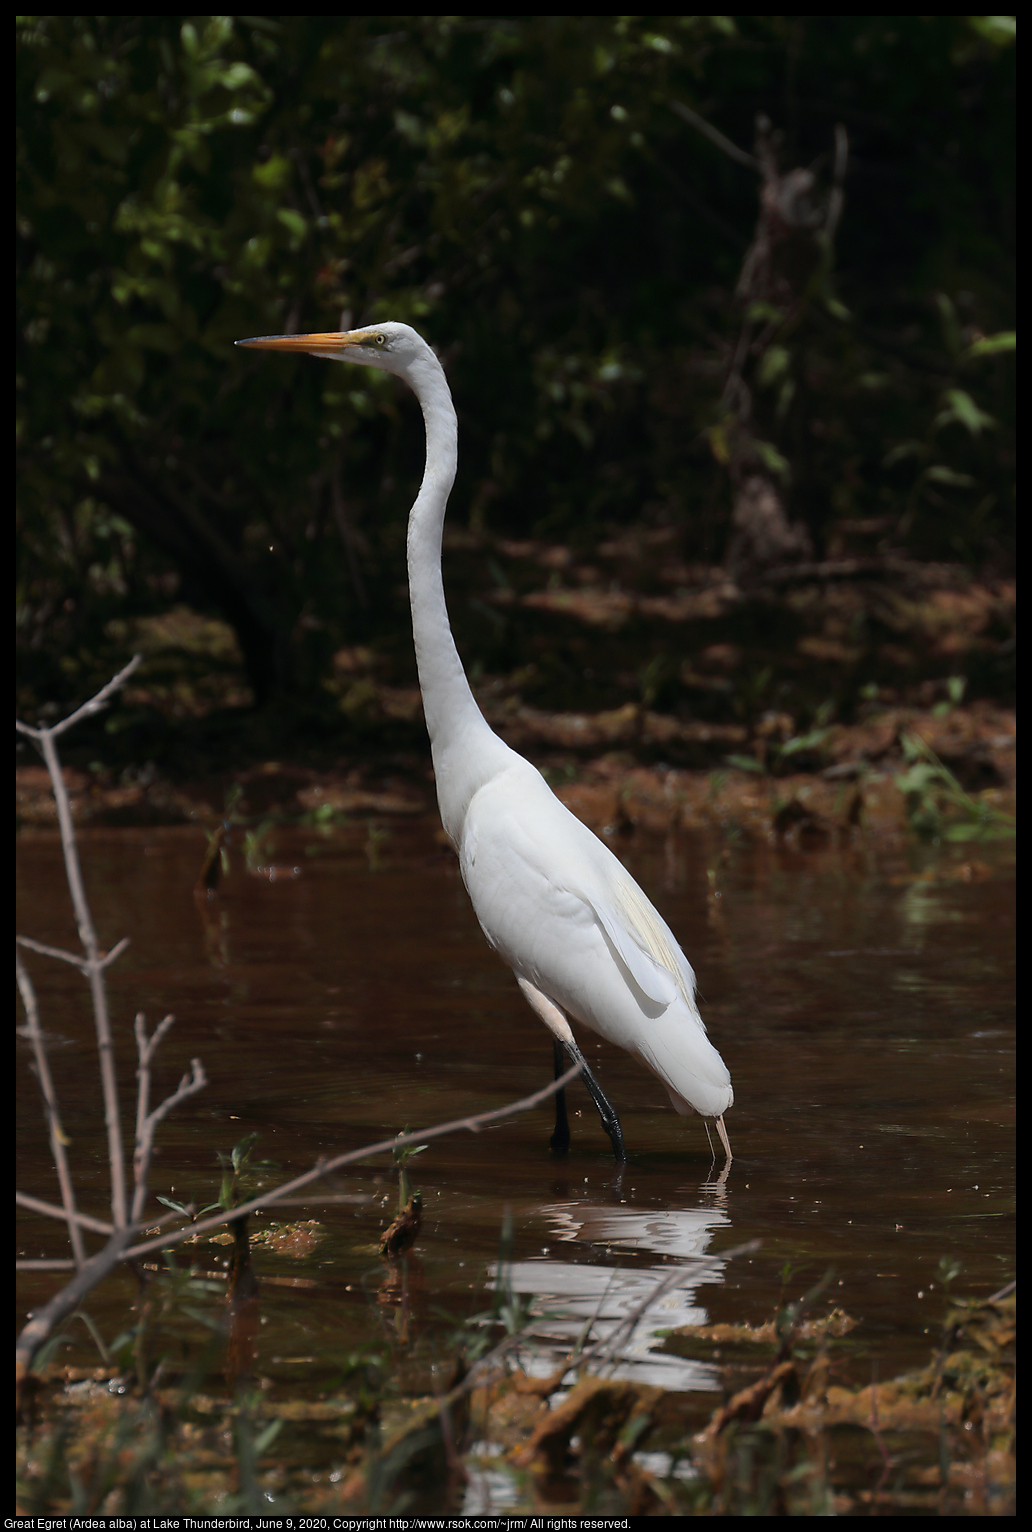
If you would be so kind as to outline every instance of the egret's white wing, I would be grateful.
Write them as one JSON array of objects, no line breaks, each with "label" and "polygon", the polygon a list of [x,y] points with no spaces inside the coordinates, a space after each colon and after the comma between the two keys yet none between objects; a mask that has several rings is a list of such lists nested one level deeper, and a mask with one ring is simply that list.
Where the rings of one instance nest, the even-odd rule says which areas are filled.
[{"label": "egret's white wing", "polygon": [[637,985],[649,999],[661,1005],[669,1005],[679,993],[677,978],[655,953],[644,946],[641,937],[624,917],[624,909],[628,901],[617,894],[613,900],[596,895],[586,900],[619,959]]},{"label": "egret's white wing", "polygon": [[[610,900],[596,896],[590,900],[600,922],[639,984],[641,980],[631,963],[635,954],[641,954],[661,977],[658,988],[642,987],[651,998],[671,1003],[679,992],[694,1010],[695,980],[693,970],[668,926],[636,883],[614,856],[609,883]],[[617,939],[617,932],[622,940],[622,946]]]},{"label": "egret's white wing", "polygon": [[[512,938],[502,941],[496,928],[502,905],[507,915],[516,913],[501,891],[505,884],[514,896],[521,887],[533,888],[535,922],[542,928],[572,930],[584,920],[598,925],[619,962],[646,998],[664,1008],[682,996],[694,1012],[694,973],[666,924],[614,854],[555,797],[537,772],[521,761],[519,766],[475,795],[466,819],[460,857],[465,881],[491,945],[512,950]],[[581,919],[574,918],[572,903],[582,906]],[[477,878],[478,860],[486,879]]]}]

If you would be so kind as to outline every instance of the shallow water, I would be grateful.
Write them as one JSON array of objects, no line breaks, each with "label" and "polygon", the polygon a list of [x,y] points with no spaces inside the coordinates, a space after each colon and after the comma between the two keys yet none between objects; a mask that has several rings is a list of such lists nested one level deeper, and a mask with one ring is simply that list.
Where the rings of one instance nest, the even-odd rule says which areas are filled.
[{"label": "shallow water", "polygon": [[[962,1262],[959,1290],[986,1295],[1013,1275],[1013,853],[996,847],[923,850],[890,862],[856,848],[801,852],[678,836],[613,844],[679,936],[698,974],[705,1021],[732,1072],[736,1101],[726,1120],[736,1159],[720,1185],[699,1119],[676,1117],[661,1085],[627,1056],[582,1034],[584,1049],[621,1116],[631,1161],[619,1177],[590,1099],[576,1084],[570,1093],[573,1147],[563,1162],[549,1154],[550,1107],[432,1144],[411,1166],[426,1209],[416,1254],[400,1269],[381,1265],[374,1244],[395,1210],[396,1186],[384,1162],[341,1172],[333,1190],[366,1194],[366,1203],[290,1207],[279,1218],[319,1220],[325,1235],[305,1259],[257,1251],[263,1298],[258,1371],[307,1392],[331,1385],[349,1356],[387,1335],[407,1387],[425,1388],[433,1359],[448,1366],[460,1321],[489,1307],[505,1208],[514,1220],[510,1287],[533,1300],[539,1346],[527,1366],[545,1374],[588,1321],[601,1339],[680,1263],[684,1278],[634,1323],[619,1347],[616,1375],[711,1396],[722,1384],[717,1367],[663,1353],[660,1331],[686,1323],[762,1322],[834,1266],[829,1296],[859,1320],[842,1373],[860,1384],[926,1360],[941,1308],[936,1267],[944,1255]],[[432,825],[402,823],[381,836],[357,824],[330,837],[283,832],[274,851],[277,878],[247,876],[238,857],[218,897],[199,907],[192,892],[205,844],[197,828],[83,832],[80,851],[103,944],[130,934],[133,945],[110,974],[126,1118],[136,1089],[129,1046],[134,1012],[178,1017],[161,1053],[154,1089],[169,1090],[195,1054],[203,1059],[211,1085],[162,1127],[151,1191],[206,1202],[218,1195],[217,1155],[253,1131],[280,1179],[363,1143],[498,1106],[537,1089],[551,1076],[551,1042],[480,933],[451,856]],[[106,1160],[86,989],[73,970],[30,954],[84,1210],[106,1213]],[[74,929],[56,837],[32,831],[19,840],[19,930],[45,942],[73,946]],[[37,1089],[22,1051],[19,1064],[20,1187],[56,1201]],[[90,1297],[87,1307],[111,1339],[135,1290],[127,1274]],[[55,1225],[19,1213],[21,1255],[65,1255]],[[18,1319],[60,1284],[53,1273],[19,1277]],[[764,1241],[757,1254],[696,1269],[686,1257],[712,1256],[755,1237]],[[84,1329],[70,1361],[95,1361]]]}]

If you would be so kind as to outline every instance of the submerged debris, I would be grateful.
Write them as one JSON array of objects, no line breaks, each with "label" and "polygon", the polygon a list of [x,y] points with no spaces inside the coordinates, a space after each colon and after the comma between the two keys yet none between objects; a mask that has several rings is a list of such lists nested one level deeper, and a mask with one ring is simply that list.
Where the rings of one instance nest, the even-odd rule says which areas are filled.
[{"label": "submerged debris", "polygon": [[383,1234],[379,1243],[379,1251],[382,1257],[394,1258],[403,1254],[413,1246],[420,1232],[422,1221],[422,1197],[420,1191],[414,1191],[405,1206]]}]

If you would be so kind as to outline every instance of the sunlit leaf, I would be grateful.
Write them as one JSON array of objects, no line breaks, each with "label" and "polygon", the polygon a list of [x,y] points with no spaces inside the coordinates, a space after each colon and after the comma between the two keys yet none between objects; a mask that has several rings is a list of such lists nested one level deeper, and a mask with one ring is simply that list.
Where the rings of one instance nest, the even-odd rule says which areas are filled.
[{"label": "sunlit leaf", "polygon": [[979,436],[984,429],[994,429],[997,425],[995,419],[980,409],[971,396],[965,391],[957,389],[948,390],[946,396],[950,408],[937,418],[936,425],[955,421],[962,425],[974,436]]},{"label": "sunlit leaf", "polygon": [[767,471],[786,479],[790,471],[790,466],[787,459],[769,442],[756,439],[752,445]]},{"label": "sunlit leaf", "polygon": [[965,358],[975,358],[1009,352],[1013,352],[1016,348],[1016,331],[1004,331],[991,335],[981,337],[970,346],[965,353]]},{"label": "sunlit leaf", "polygon": [[970,16],[965,19],[973,30],[988,43],[998,48],[1003,48],[1015,42],[1016,36],[1016,15],[1006,16]]},{"label": "sunlit leaf", "polygon": [[731,754],[724,757],[725,762],[729,765],[738,769],[762,775],[765,769],[762,763],[754,757],[741,754]]}]

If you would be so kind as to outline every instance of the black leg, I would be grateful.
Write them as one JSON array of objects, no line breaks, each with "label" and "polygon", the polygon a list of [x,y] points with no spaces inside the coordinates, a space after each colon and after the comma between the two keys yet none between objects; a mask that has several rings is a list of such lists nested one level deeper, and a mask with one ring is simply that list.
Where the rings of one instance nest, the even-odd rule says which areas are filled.
[{"label": "black leg", "polygon": [[[570,1131],[567,1113],[564,1087],[557,1092],[555,1098],[556,1111],[555,1128],[550,1141],[550,1147],[556,1154],[565,1154],[568,1150],[570,1142]],[[553,1039],[554,1071],[554,1078],[558,1079],[566,1070],[567,1066],[562,1046],[557,1039]]]},{"label": "black leg", "polygon": [[617,1162],[625,1162],[627,1158],[620,1121],[615,1110],[609,1102],[576,1043],[564,1041],[561,1046],[569,1057],[570,1063],[579,1062],[582,1066],[582,1077],[595,1103],[604,1130],[610,1139]]}]

